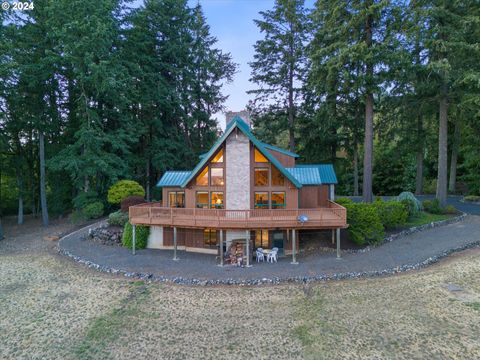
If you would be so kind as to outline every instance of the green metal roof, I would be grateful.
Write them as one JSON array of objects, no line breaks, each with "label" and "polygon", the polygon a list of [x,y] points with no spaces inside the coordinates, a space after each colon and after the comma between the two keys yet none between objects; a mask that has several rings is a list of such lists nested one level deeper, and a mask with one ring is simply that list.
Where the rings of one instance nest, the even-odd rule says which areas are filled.
[{"label": "green metal roof", "polygon": [[310,185],[333,184],[337,184],[337,180],[333,166],[330,164],[306,164],[304,165],[296,165],[295,167],[285,168],[303,185]]},{"label": "green metal roof", "polygon": [[239,116],[235,116],[228,125],[224,133],[216,142],[208,152],[202,157],[197,165],[183,182],[180,186],[185,187],[207,163],[210,158],[218,149],[221,145],[232,132],[236,128],[240,129],[255,146],[278,170],[298,188],[302,187],[302,184],[289,172],[281,164],[265,147],[253,134],[250,130],[248,125]]},{"label": "green metal roof", "polygon": [[261,142],[264,147],[269,150],[271,150],[293,157],[298,158],[299,156],[298,154],[294,153],[282,148],[262,142]]},{"label": "green metal roof", "polygon": [[157,184],[158,187],[170,187],[181,186],[185,179],[190,175],[191,171],[168,171],[164,173],[162,177]]}]

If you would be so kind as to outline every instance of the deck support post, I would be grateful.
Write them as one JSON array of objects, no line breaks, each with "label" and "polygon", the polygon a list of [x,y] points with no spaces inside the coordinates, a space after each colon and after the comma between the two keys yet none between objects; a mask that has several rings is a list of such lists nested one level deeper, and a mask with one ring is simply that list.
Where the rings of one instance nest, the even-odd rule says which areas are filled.
[{"label": "deck support post", "polygon": [[331,232],[331,237],[332,245],[335,244],[335,229],[332,229]]},{"label": "deck support post", "polygon": [[224,263],[223,245],[223,229],[221,229],[220,232],[220,246],[219,250],[220,258],[220,264],[219,266],[223,267]]},{"label": "deck support post", "polygon": [[132,226],[132,254],[135,255],[136,241],[136,226],[134,223]]},{"label": "deck support post", "polygon": [[298,263],[296,259],[296,229],[292,229],[292,260],[291,264],[296,265],[298,265]]},{"label": "deck support post", "polygon": [[337,228],[336,231],[337,245],[336,243],[337,247],[337,259],[340,260],[341,258],[340,241],[340,228]]},{"label": "deck support post", "polygon": [[179,260],[177,256],[177,228],[175,227],[173,227],[173,231],[174,249],[174,255],[173,259],[174,261],[178,261]]},{"label": "deck support post", "polygon": [[246,252],[247,258],[246,263],[246,267],[251,267],[250,260],[250,234],[249,230],[247,230],[245,231],[246,247]]}]

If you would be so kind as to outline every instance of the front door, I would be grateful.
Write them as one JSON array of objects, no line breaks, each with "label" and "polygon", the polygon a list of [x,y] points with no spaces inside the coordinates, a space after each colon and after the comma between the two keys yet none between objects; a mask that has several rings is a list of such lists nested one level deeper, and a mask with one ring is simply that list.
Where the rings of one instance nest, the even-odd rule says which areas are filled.
[{"label": "front door", "polygon": [[276,246],[279,250],[278,255],[279,253],[279,257],[284,255],[284,243],[286,239],[286,232],[283,230],[272,230],[271,233],[271,238],[272,248]]}]

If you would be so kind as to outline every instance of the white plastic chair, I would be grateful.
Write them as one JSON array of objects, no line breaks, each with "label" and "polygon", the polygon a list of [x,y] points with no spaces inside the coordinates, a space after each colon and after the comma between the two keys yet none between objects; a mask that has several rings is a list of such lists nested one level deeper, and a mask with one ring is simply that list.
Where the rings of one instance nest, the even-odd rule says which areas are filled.
[{"label": "white plastic chair", "polygon": [[278,248],[276,250],[275,248],[268,254],[267,261],[268,262],[272,262],[270,263],[277,262],[277,258]]},{"label": "white plastic chair", "polygon": [[263,254],[263,249],[261,248],[257,248],[256,252],[256,256],[257,262],[264,261],[265,259],[264,252]]}]

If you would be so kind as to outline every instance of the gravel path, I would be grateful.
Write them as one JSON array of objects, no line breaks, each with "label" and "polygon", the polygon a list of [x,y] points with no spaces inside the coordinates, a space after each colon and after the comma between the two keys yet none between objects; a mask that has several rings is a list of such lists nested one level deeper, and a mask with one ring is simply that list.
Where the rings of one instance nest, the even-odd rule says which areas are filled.
[{"label": "gravel path", "polygon": [[378,273],[402,267],[415,266],[433,257],[443,256],[453,249],[461,249],[480,244],[480,216],[468,216],[464,221],[409,235],[378,247],[367,252],[354,254],[344,253],[342,260],[337,260],[334,253],[316,254],[298,258],[299,265],[290,264],[291,258],[281,258],[277,264],[263,263],[255,263],[249,268],[240,268],[231,266],[217,267],[214,255],[179,252],[180,261],[172,261],[173,251],[147,249],[138,251],[134,257],[127,248],[107,246],[94,243],[84,239],[81,232],[76,235],[62,240],[59,245],[62,251],[103,267],[129,273],[149,274],[162,280],[188,283],[192,280],[213,283],[217,281],[223,283],[254,283],[263,279],[278,281],[284,280],[317,278],[322,277],[347,277],[342,274],[361,273]]}]

